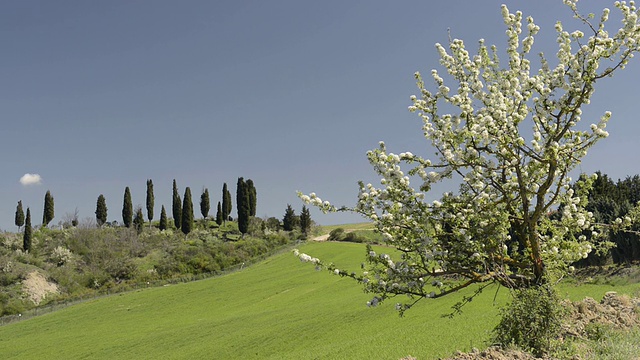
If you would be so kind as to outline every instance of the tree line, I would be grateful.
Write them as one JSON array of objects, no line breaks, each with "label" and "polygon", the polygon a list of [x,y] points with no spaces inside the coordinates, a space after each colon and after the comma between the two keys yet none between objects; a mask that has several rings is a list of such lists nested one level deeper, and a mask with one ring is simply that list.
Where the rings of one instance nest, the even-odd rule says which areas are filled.
[{"label": "tree line", "polygon": [[[239,230],[243,235],[248,233],[250,218],[256,216],[257,198],[257,191],[252,179],[238,178],[236,194],[237,218]],[[194,212],[191,188],[186,186],[182,200],[174,178],[172,205],[173,225],[187,235],[194,229]],[[141,206],[136,207],[134,212],[130,188],[126,186],[124,193],[122,212],[122,226],[129,228],[133,227],[140,233],[146,221]],[[31,248],[32,229],[31,212],[28,206],[25,214],[21,199],[17,204],[14,222],[19,231],[23,227],[23,247],[26,252]],[[222,188],[221,201],[218,201],[215,221],[219,226],[231,220],[232,202],[231,194],[225,181]],[[155,202],[153,181],[149,178],[146,183],[146,218],[151,226],[154,216],[154,210]],[[99,194],[96,204],[95,217],[98,226],[102,227],[107,223],[108,211],[105,195]],[[54,199],[49,190],[45,194],[42,226],[46,228],[55,216],[54,207]],[[200,198],[200,211],[203,219],[208,218],[211,207],[208,188],[203,188]],[[162,204],[158,228],[165,231],[169,226],[169,221],[164,204]],[[77,209],[71,221],[71,226],[78,226]]]}]

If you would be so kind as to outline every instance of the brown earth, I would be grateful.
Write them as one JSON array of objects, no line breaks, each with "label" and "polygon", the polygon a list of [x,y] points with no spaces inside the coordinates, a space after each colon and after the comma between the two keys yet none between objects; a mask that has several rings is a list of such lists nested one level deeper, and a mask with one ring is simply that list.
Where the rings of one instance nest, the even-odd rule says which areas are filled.
[{"label": "brown earth", "polygon": [[52,294],[58,294],[58,289],[56,284],[47,281],[45,277],[37,271],[33,271],[28,274],[26,278],[22,283],[23,292],[27,295],[28,299],[30,300],[36,305],[40,304],[41,301],[45,299],[47,295]]}]

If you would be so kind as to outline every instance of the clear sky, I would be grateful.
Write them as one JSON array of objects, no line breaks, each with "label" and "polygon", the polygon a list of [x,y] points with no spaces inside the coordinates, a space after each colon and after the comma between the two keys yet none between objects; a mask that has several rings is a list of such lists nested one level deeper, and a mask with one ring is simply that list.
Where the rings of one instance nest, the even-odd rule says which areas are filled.
[{"label": "clear sky", "polygon": [[[341,1],[161,1],[23,1],[0,2],[0,147],[3,169],[0,179],[0,228],[11,231],[17,200],[31,208],[34,226],[41,221],[45,191],[50,190],[55,199],[55,224],[77,208],[81,218],[93,217],[98,195],[106,196],[109,221],[120,220],[125,186],[130,186],[134,205],[145,205],[146,179],[154,180],[157,220],[163,203],[170,215],[172,179],[176,179],[182,195],[186,186],[191,187],[196,208],[203,186],[210,190],[213,216],[225,181],[234,197],[237,177],[252,178],[258,191],[257,215],[282,217],[288,202],[299,212],[302,206],[295,191],[313,192],[337,205],[354,205],[357,194],[357,181],[373,182],[377,180],[364,155],[384,139],[390,151],[432,156],[433,152],[422,137],[420,118],[408,112],[409,96],[417,92],[412,74],[418,70],[426,74],[439,66],[434,42],[446,43],[449,35],[463,39],[474,53],[479,37],[504,49],[506,38],[500,12],[501,1]],[[592,105],[584,110],[585,123],[596,122],[605,109],[614,112],[608,128],[610,137],[597,144],[579,169],[588,173],[599,169],[616,179],[640,173],[637,82],[640,78],[640,65],[634,62],[624,71],[598,85]],[[508,8],[530,14],[542,28],[533,49],[555,57],[555,20],[562,20],[569,31],[578,25],[560,0],[546,1],[507,1]],[[314,210],[311,217],[321,224],[361,221],[358,215],[323,215]],[[598,13],[604,5],[612,8],[611,31],[619,27],[611,1],[581,1],[581,8]],[[26,172],[41,175],[41,184],[25,186],[18,181]]]}]

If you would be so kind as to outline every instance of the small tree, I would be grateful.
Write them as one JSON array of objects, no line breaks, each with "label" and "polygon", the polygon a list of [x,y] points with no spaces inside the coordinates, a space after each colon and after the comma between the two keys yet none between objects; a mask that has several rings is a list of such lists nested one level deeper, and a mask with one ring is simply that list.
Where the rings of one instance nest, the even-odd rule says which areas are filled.
[{"label": "small tree", "polygon": [[288,204],[283,219],[282,224],[283,222],[283,229],[286,231],[292,231],[296,227],[297,217],[294,210],[290,204]]},{"label": "small tree", "polygon": [[166,230],[168,226],[168,222],[166,213],[164,205],[162,205],[161,212],[160,220],[159,224],[159,228],[161,231]]},{"label": "small tree", "polygon": [[153,219],[154,215],[154,196],[153,183],[151,179],[147,179],[146,203],[147,217],[150,223],[149,225],[151,228],[151,223]]},{"label": "small tree", "polygon": [[223,222],[223,218],[222,207],[220,202],[218,202],[217,206],[216,219],[216,223],[220,226],[221,226]]},{"label": "small tree", "polygon": [[249,208],[249,216],[253,216],[252,217],[256,216],[257,198],[257,191],[254,185],[254,182],[250,179],[249,178],[246,182],[248,194]]},{"label": "small tree", "polygon": [[299,218],[300,220],[300,228],[303,234],[307,235],[311,227],[311,218],[309,209],[304,205],[303,205],[301,213]]},{"label": "small tree", "polygon": [[135,215],[133,219],[133,223],[134,227],[138,233],[139,234],[142,232],[145,220],[144,221],[144,216],[141,205],[136,207]]},{"label": "small tree", "polygon": [[176,180],[174,178],[173,183],[173,194],[172,211],[174,222],[174,224],[177,229],[181,229],[182,212],[182,208],[181,201],[177,186]]},{"label": "small tree", "polygon": [[24,225],[25,221],[25,215],[23,209],[22,201],[20,200],[17,205],[15,215],[15,221],[14,219],[15,224],[18,228],[18,231],[20,231],[20,228]]},{"label": "small tree", "polygon": [[32,234],[31,219],[30,210],[31,209],[27,208],[25,226],[23,236],[23,249],[25,252],[31,250],[32,240]]},{"label": "small tree", "polygon": [[96,221],[99,227],[101,227],[106,223],[107,219],[107,209],[105,197],[101,194],[100,194],[97,200],[95,215],[96,215]]},{"label": "small tree", "polygon": [[208,215],[210,208],[210,200],[209,193],[207,188],[204,188],[204,189],[201,195],[200,202],[200,209],[204,220]]},{"label": "small tree", "polygon": [[194,216],[192,199],[191,192],[189,186],[185,190],[183,203],[182,210],[181,229],[184,234],[187,235],[192,231],[194,222]]},{"label": "small tree", "polygon": [[122,217],[124,226],[128,228],[131,227],[133,218],[133,208],[130,190],[129,187],[126,187],[125,190],[123,202]]},{"label": "small tree", "polygon": [[54,216],[54,199],[49,190],[48,190],[45,195],[44,203],[43,220],[43,226],[46,227],[53,220]]},{"label": "small tree", "polygon": [[225,183],[223,184],[222,197],[223,195],[222,202],[222,207],[223,223],[227,221],[231,213],[232,207],[231,199],[231,195],[229,191],[228,192],[227,184]]}]

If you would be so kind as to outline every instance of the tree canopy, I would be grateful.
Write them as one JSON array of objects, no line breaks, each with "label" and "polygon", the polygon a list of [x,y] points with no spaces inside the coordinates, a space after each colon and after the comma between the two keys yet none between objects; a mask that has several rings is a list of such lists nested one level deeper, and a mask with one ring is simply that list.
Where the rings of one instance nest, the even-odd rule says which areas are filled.
[{"label": "tree canopy", "polygon": [[[419,116],[424,134],[436,155],[430,158],[407,152],[396,154],[388,151],[384,143],[367,154],[370,163],[381,179],[381,187],[361,182],[357,205],[353,208],[337,208],[314,194],[300,196],[304,202],[318,206],[322,211],[351,210],[371,219],[387,243],[401,251],[399,258],[369,251],[366,275],[356,275],[325,265],[340,275],[354,277],[363,283],[366,291],[376,294],[370,305],[403,293],[411,300],[396,307],[402,312],[420,299],[441,297],[476,283],[498,283],[511,288],[538,286],[564,273],[573,262],[586,257],[598,243],[594,241],[605,229],[594,222],[593,213],[586,210],[588,190],[596,176],[587,177],[576,187],[569,175],[596,142],[609,136],[605,128],[612,114],[607,111],[596,121],[590,113],[583,121],[583,106],[589,104],[597,82],[624,68],[640,45],[638,11],[632,3],[616,2],[623,26],[610,34],[604,29],[611,12],[606,8],[595,22],[578,12],[575,1],[564,2],[585,27],[587,34],[579,30],[568,32],[559,21],[555,26],[558,46],[556,66],[540,53],[540,68],[533,70],[529,55],[539,28],[529,16],[524,25],[522,12],[511,13],[503,4],[502,15],[507,28],[507,62],[499,62],[497,47],[488,47],[481,39],[477,54],[471,55],[462,40],[452,38],[447,47],[436,44],[446,74],[431,70],[434,90],[429,90],[422,75],[415,72],[419,95],[411,96],[409,110]],[[427,196],[433,185],[449,179],[459,181],[459,191],[446,193],[438,200],[428,201]],[[301,253],[301,260],[313,259]]]}]

